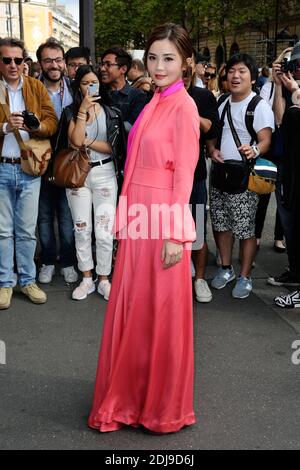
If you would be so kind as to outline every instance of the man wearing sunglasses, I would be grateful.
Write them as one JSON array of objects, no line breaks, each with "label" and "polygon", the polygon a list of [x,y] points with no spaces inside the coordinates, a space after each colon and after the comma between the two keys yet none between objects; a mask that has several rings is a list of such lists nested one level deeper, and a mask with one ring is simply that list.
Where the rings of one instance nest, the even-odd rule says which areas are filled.
[{"label": "man wearing sunglasses", "polygon": [[[31,137],[47,138],[55,133],[57,126],[57,118],[47,92],[42,83],[35,79],[23,76],[24,45],[22,41],[10,38],[0,39],[0,72],[1,76],[0,87],[0,198],[1,202],[0,207],[0,310],[9,308],[15,283],[14,276],[14,253],[16,257],[19,284],[22,292],[34,303],[41,304],[47,302],[47,296],[36,284],[36,270],[34,259],[36,244],[35,232],[38,213],[38,202],[41,178],[25,174],[21,168],[21,152],[14,133],[17,128],[25,142]],[[38,120],[39,128],[30,129],[24,125],[24,118],[22,114],[24,110],[32,112]],[[9,107],[8,111],[5,104]]]},{"label": "man wearing sunglasses", "polygon": [[121,110],[126,131],[128,132],[134,123],[140,113],[149,100],[147,94],[140,90],[130,86],[126,78],[132,64],[132,56],[124,50],[118,47],[112,47],[104,52],[101,56],[101,62],[99,65],[99,69],[102,83],[104,86],[104,91],[107,91],[109,99],[112,105],[117,107]]},{"label": "man wearing sunglasses", "polygon": [[[41,248],[40,255],[40,260],[41,266],[39,274],[39,282],[45,284],[50,283],[55,272],[55,265],[57,257],[57,246],[54,225],[57,218],[59,241],[59,254],[61,271],[66,283],[73,283],[77,281],[78,275],[74,267],[76,263],[76,256],[73,223],[71,214],[66,196],[65,188],[59,188],[49,183],[46,178],[42,178],[39,205],[38,228]],[[42,71],[41,80],[44,84],[47,90],[54,107],[58,119],[60,119],[63,109],[71,104],[73,100],[69,79],[65,78],[66,65],[65,62],[65,53],[61,44],[53,38],[49,38],[46,42],[40,45],[36,53]],[[52,144],[53,149],[57,146],[54,138]]]}]

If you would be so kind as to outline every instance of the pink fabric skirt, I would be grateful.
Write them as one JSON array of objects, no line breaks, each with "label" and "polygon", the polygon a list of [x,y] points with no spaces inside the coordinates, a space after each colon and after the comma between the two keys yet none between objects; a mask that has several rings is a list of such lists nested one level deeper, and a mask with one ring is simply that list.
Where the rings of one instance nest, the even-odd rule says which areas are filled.
[{"label": "pink fabric skirt", "polygon": [[[196,423],[193,408],[193,378],[194,372],[192,306],[192,286],[190,268],[190,250],[184,250],[182,262],[168,269],[163,269],[161,258],[163,243],[162,239],[135,239],[120,240],[109,303],[107,307],[99,358],[92,410],[89,419],[89,426],[102,432],[118,430],[125,425],[142,426],[154,432],[167,433],[179,431],[182,427]],[[140,202],[149,207],[154,202],[169,202],[170,189],[154,188],[132,183],[129,188],[129,201]]]}]

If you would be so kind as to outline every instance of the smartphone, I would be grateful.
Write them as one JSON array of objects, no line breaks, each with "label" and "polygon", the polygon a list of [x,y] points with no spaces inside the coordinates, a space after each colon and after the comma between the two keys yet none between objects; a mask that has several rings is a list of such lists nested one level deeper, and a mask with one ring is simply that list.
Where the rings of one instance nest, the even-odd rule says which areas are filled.
[{"label": "smartphone", "polygon": [[88,94],[91,96],[99,96],[99,83],[92,83],[91,85],[90,83],[88,90]]}]

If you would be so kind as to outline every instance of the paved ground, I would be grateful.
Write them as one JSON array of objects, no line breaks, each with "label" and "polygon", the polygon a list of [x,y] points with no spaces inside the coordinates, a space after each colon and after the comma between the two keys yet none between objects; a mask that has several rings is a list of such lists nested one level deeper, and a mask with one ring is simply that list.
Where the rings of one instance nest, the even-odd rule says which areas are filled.
[{"label": "paved ground", "polygon": [[[102,434],[89,430],[86,423],[91,404],[101,329],[106,303],[94,293],[86,301],[75,302],[70,299],[72,287],[65,284],[58,274],[47,288],[49,300],[45,306],[34,306],[20,293],[15,293],[11,309],[0,312],[0,340],[5,341],[7,350],[7,364],[0,367],[0,449],[136,449],[176,450],[218,449],[299,449],[300,393],[300,365],[293,365],[291,361],[293,341],[300,340],[300,312],[284,312],[273,306],[272,299],[281,289],[266,286],[267,275],[281,272],[286,265],[286,255],[276,254],[272,249],[272,235],[274,215],[274,202],[268,212],[267,225],[262,246],[257,259],[257,266],[253,271],[255,290],[249,299],[242,301],[232,299],[230,286],[221,291],[214,292],[213,302],[208,305],[194,304],[196,373],[195,378],[195,406],[198,423],[174,435],[154,436],[132,429],[125,429],[116,433]],[[207,276],[211,278],[215,269],[214,258],[211,254]],[[215,250],[210,238],[211,253]]]}]

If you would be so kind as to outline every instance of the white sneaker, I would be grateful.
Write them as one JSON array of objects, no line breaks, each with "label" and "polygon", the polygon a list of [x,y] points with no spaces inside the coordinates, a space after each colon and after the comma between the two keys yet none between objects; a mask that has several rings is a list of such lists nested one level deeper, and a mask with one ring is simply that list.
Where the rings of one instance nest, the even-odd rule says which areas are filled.
[{"label": "white sneaker", "polygon": [[99,281],[98,289],[98,293],[104,297],[104,299],[108,301],[111,289],[111,284],[108,280],[104,280],[100,282]]},{"label": "white sneaker", "polygon": [[75,269],[74,266],[70,266],[68,267],[62,268],[60,272],[64,277],[65,282],[68,283],[74,283],[78,281],[78,274]]},{"label": "white sneaker", "polygon": [[92,279],[93,278],[83,278],[83,279],[79,286],[73,291],[72,295],[72,299],[75,300],[82,300],[87,298],[87,296],[95,291],[95,285]]},{"label": "white sneaker", "polygon": [[212,298],[212,294],[206,281],[202,279],[198,279],[194,282],[194,286],[196,295],[196,300],[201,303],[207,303],[211,302]]},{"label": "white sneaker", "polygon": [[53,265],[42,265],[41,269],[40,270],[38,279],[40,283],[45,284],[50,283],[52,280],[53,275],[55,274],[55,266]]}]

